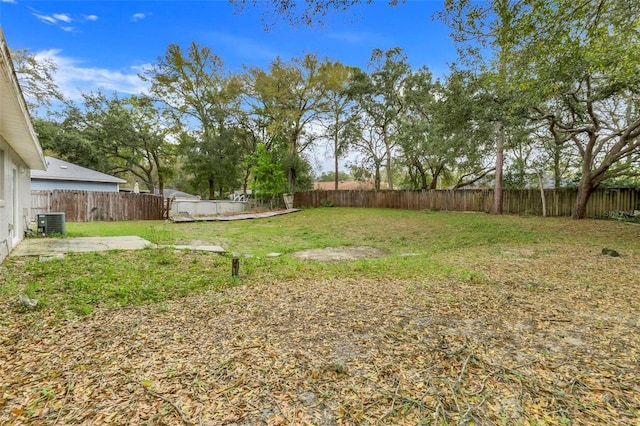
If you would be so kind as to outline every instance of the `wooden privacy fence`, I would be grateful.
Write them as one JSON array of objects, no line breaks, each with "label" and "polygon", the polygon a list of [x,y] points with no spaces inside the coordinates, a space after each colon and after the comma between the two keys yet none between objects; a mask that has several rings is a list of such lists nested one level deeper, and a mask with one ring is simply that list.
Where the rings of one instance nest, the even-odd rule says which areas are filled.
[{"label": "wooden privacy fence", "polygon": [[101,192],[70,190],[40,190],[32,192],[31,214],[35,218],[38,213],[59,212],[64,212],[67,221],[77,222],[100,221],[148,220],[163,219],[164,201],[163,197],[149,194],[110,192]]},{"label": "wooden privacy fence", "polygon": [[[420,210],[432,209],[454,211],[491,212],[493,207],[493,189],[466,189],[460,190],[391,191],[347,190],[330,191],[318,190],[294,193],[294,208],[325,206],[348,207],[391,208],[397,209]],[[640,209],[640,190],[632,189],[602,189],[593,193],[587,207],[587,218],[607,218],[611,212],[619,211],[630,212]],[[542,200],[540,189],[503,190],[503,213],[542,215]],[[547,216],[571,216],[576,202],[577,190],[573,189],[544,190]]]}]

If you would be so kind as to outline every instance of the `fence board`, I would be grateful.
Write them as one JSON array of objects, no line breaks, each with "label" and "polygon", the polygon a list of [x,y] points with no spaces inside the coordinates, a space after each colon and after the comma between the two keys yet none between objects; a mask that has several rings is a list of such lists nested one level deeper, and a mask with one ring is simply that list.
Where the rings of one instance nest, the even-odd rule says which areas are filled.
[{"label": "fence board", "polygon": [[[329,205],[340,207],[385,208],[417,210],[435,209],[440,210],[490,212],[493,206],[493,189],[466,189],[462,190],[389,191],[355,190],[317,190],[294,193],[294,208],[319,207]],[[608,217],[610,212],[619,211],[631,212],[640,209],[640,190],[622,188],[620,189],[603,189],[595,191],[588,202],[586,215],[590,218],[601,218]],[[523,190],[503,190],[503,212],[511,214],[542,215],[542,202],[540,189],[527,189]],[[577,197],[577,189],[562,189],[556,190],[546,189],[544,193],[548,216],[571,216]]]},{"label": "fence board", "polygon": [[32,218],[40,213],[55,212],[64,212],[67,221],[76,222],[99,221],[148,220],[163,219],[163,197],[149,194],[83,191],[71,190],[38,190],[33,192],[31,197],[32,203]]}]

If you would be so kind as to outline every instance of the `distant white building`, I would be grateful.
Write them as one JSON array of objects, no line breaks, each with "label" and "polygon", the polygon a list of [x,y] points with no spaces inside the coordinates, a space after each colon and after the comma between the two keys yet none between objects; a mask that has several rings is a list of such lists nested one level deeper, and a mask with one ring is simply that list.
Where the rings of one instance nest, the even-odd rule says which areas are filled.
[{"label": "distant white building", "polygon": [[42,150],[32,125],[31,118],[18,82],[8,48],[2,31],[0,28],[0,263],[22,239],[31,220],[30,213],[31,201],[30,170],[46,170],[46,165]]}]

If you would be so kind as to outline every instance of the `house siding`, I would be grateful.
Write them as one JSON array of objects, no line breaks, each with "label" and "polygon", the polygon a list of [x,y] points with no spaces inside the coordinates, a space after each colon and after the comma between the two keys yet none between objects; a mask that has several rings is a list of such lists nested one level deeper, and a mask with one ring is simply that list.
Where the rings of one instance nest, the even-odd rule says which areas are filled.
[{"label": "house siding", "polygon": [[45,170],[46,166],[43,153],[32,125],[30,116],[19,85],[2,29],[0,26],[0,146],[2,152],[0,174],[0,232],[0,263],[22,239],[31,221],[30,208],[31,201],[30,176],[31,169]]},{"label": "house siding", "polygon": [[23,237],[31,220],[29,208],[23,208],[30,205],[30,193],[31,195],[29,168],[11,147],[5,139],[0,135],[0,149],[3,153],[2,175],[0,179],[0,184],[3,188],[3,196],[0,202],[0,263]]},{"label": "house siding", "polygon": [[119,192],[119,184],[110,182],[96,182],[84,181],[62,180],[55,180],[31,178],[31,190],[78,190],[87,191],[110,192]]}]

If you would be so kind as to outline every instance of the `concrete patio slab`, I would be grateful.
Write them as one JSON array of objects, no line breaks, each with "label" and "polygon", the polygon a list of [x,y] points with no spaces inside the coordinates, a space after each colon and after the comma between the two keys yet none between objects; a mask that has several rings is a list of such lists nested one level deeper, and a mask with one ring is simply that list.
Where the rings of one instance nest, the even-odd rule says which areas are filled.
[{"label": "concrete patio slab", "polygon": [[115,250],[134,250],[143,249],[149,247],[155,248],[156,245],[138,236],[120,236],[116,237],[89,237],[67,238],[28,238],[23,240],[10,254],[11,257],[27,256],[47,256],[72,252],[85,252]]}]

